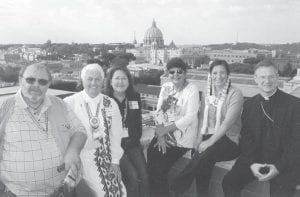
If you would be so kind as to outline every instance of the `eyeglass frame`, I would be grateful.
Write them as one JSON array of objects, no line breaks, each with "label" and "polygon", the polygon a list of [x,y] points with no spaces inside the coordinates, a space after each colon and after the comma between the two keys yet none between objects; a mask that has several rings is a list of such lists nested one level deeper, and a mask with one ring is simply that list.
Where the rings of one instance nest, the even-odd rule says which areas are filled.
[{"label": "eyeglass frame", "polygon": [[124,78],[120,77],[121,78],[116,77],[117,78],[112,78],[112,80],[119,81],[128,81],[130,80],[126,77],[122,77]]}]

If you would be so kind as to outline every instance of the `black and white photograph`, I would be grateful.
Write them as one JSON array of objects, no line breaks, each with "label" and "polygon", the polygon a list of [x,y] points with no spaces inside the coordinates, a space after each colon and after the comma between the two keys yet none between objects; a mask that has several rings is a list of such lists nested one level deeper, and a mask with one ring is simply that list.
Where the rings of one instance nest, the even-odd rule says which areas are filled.
[{"label": "black and white photograph", "polygon": [[300,1],[296,0],[107,0],[0,0],[0,197],[300,197]]}]

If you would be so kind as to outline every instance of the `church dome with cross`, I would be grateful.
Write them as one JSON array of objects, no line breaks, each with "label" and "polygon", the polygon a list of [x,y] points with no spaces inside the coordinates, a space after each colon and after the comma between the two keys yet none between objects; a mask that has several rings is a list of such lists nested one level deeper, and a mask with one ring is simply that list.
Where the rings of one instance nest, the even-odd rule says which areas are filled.
[{"label": "church dome with cross", "polygon": [[147,47],[151,47],[151,46],[155,45],[159,48],[163,48],[164,46],[164,44],[163,35],[161,31],[156,25],[156,23],[154,19],[150,28],[148,28],[145,34],[143,42],[143,45]]}]

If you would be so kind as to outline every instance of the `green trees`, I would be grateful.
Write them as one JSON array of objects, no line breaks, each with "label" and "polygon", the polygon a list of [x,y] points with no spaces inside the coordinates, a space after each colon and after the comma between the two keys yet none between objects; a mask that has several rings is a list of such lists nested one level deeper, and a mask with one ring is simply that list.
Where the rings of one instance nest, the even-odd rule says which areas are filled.
[{"label": "green trees", "polygon": [[210,59],[209,56],[205,55],[203,56],[197,57],[195,60],[195,67],[201,67],[201,65],[205,64],[209,64]]},{"label": "green trees", "polygon": [[245,58],[243,61],[244,64],[250,64],[255,65],[261,61],[262,59],[261,58],[251,57],[249,58]]},{"label": "green trees", "polygon": [[293,70],[292,65],[289,60],[287,63],[283,68],[283,70],[279,71],[280,76],[289,77],[293,76],[292,75]]},{"label": "green trees", "polygon": [[22,67],[17,67],[7,66],[2,68],[1,67],[0,73],[0,77],[2,81],[9,82],[14,82],[14,83],[18,82],[19,72],[21,68]]},{"label": "green trees", "polygon": [[231,72],[234,73],[252,74],[254,73],[254,66],[256,65],[250,64],[237,63],[233,63],[229,65],[230,69]]},{"label": "green trees", "polygon": [[134,82],[135,84],[139,84],[156,85],[160,85],[160,76],[165,73],[164,72],[163,70],[158,70],[153,69],[146,71],[143,75],[137,78],[138,77],[134,77]]}]

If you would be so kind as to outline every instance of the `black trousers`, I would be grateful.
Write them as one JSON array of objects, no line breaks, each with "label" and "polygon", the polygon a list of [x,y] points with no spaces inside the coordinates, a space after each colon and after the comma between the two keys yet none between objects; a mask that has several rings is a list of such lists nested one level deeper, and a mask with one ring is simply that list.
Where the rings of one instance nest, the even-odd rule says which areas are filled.
[{"label": "black trousers", "polygon": [[165,154],[158,150],[158,148],[153,146],[156,144],[157,140],[156,138],[153,138],[150,144],[147,152],[148,168],[149,181],[150,183],[151,196],[156,197],[165,197],[169,196],[169,195],[168,172],[175,162],[185,154],[190,149],[186,148],[171,146],[173,147],[168,147]]},{"label": "black trousers", "polygon": [[[243,159],[239,158],[233,167],[232,170],[227,173],[224,178],[222,184],[225,197],[241,197],[241,190],[249,183],[256,179],[252,172],[250,168],[250,164],[243,161]],[[270,197],[292,197],[295,191],[295,187],[297,184],[299,175],[298,171],[294,170],[284,172],[280,172],[277,176],[270,180]]]},{"label": "black trousers", "polygon": [[120,161],[120,166],[122,174],[122,178],[127,190],[127,196],[130,197],[149,197],[149,183],[147,170],[145,158],[141,146],[136,146],[126,150]]},{"label": "black trousers", "polygon": [[[215,144],[207,148],[204,152],[200,153],[196,151],[192,158],[192,159],[182,172],[177,175],[171,184],[171,190],[175,192],[180,194],[189,189],[194,179],[196,179],[196,183],[198,196],[204,197],[208,196],[208,192],[209,182],[213,168],[216,162],[225,161],[231,160],[237,157],[239,153],[238,145],[232,141],[225,135],[218,140]],[[211,136],[205,136],[204,140],[208,139]]]}]

